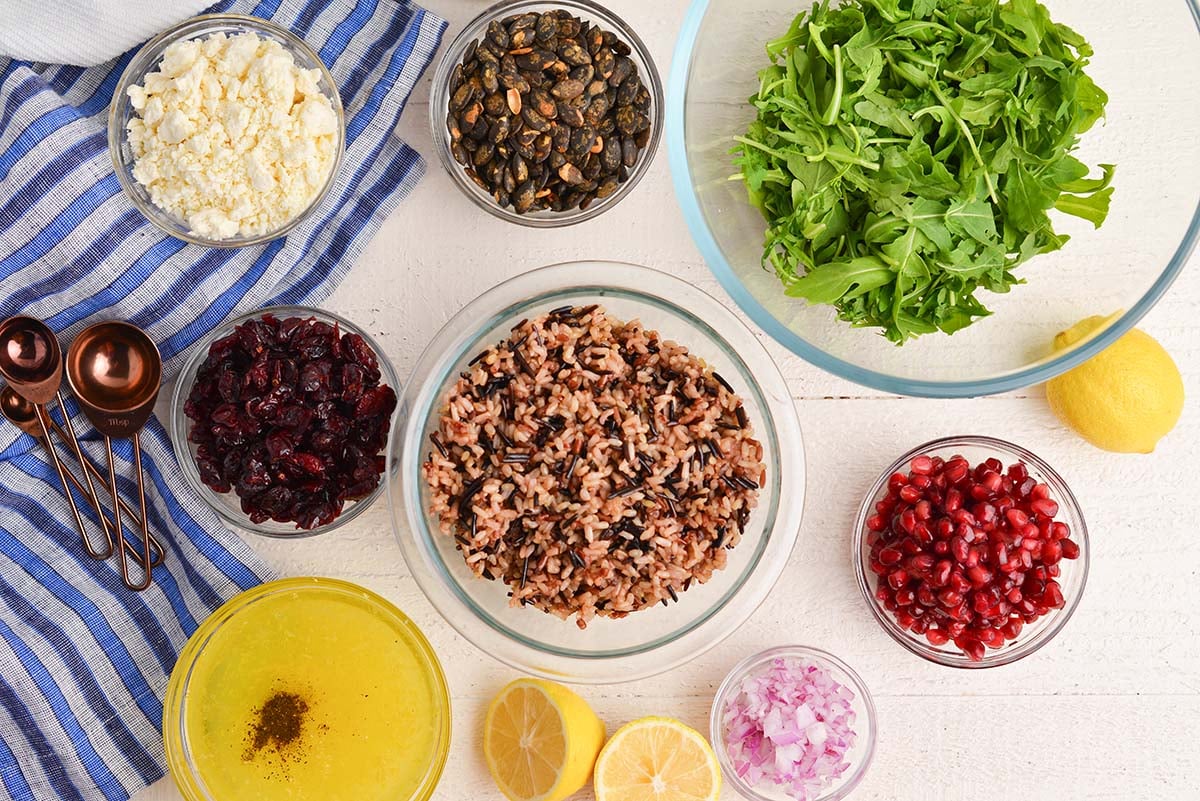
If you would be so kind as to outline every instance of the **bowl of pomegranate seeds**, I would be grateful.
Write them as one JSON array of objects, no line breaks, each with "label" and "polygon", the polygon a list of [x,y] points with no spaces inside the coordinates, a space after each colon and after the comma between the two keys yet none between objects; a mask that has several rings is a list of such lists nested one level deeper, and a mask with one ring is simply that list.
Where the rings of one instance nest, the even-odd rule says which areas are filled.
[{"label": "bowl of pomegranate seeds", "polygon": [[349,321],[326,311],[305,307],[280,306],[257,310],[223,324],[198,346],[182,370],[173,395],[171,417],[173,445],[186,480],[216,512],[233,525],[269,536],[310,536],[328,531],[362,514],[381,493],[386,459],[384,453],[397,400],[398,379],[392,366],[369,335]]},{"label": "bowl of pomegranate seeds", "polygon": [[869,491],[856,519],[853,557],[860,586],[872,612],[888,634],[911,651],[938,664],[962,668],[980,668],[1009,664],[1034,652],[1051,640],[1069,620],[1081,598],[1088,572],[1088,535],[1084,517],[1069,487],[1054,469],[1030,451],[1002,440],[980,436],[959,436],[931,441],[905,454],[885,470]]}]

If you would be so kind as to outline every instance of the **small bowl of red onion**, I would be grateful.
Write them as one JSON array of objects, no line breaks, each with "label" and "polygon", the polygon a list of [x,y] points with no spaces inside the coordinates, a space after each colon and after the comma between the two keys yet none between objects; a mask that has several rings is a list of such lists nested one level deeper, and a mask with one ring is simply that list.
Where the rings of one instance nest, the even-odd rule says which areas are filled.
[{"label": "small bowl of red onion", "polygon": [[871,763],[876,740],[876,711],[870,692],[857,674],[841,660],[826,651],[804,646],[782,646],[764,651],[741,661],[729,674],[716,693],[710,716],[710,738],[726,779],[740,795],[752,801],[837,801],[846,797],[860,783]]},{"label": "small bowl of red onion", "polygon": [[1061,631],[1078,606],[1088,575],[1089,539],[1082,511],[1065,481],[1049,464],[1028,450],[1003,440],[981,436],[955,436],[928,442],[901,456],[885,470],[868,491],[855,522],[852,555],[860,587],[871,611],[887,634],[914,654],[941,665],[960,668],[986,668],[1012,663],[1042,648]]}]

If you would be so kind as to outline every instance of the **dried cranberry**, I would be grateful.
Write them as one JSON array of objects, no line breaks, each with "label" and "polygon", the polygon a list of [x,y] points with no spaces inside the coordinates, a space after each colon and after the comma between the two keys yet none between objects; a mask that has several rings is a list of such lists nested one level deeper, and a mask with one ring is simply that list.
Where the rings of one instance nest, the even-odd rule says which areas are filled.
[{"label": "dried cranberry", "polygon": [[214,341],[185,402],[184,413],[194,422],[187,439],[197,445],[196,462],[202,481],[216,492],[235,491],[249,520],[292,522],[304,530],[330,523],[340,514],[346,501],[361,500],[377,488],[384,468],[383,450],[397,399],[393,388],[383,385],[376,357],[362,337],[313,318],[292,317],[282,320],[266,315],[238,326],[234,333]]},{"label": "dried cranberry", "polygon": [[960,456],[944,462],[936,457],[919,456],[910,463],[909,472],[890,475],[885,496],[875,504],[876,514],[868,519],[871,572],[877,576],[875,596],[882,606],[894,615],[899,626],[923,635],[935,647],[951,642],[972,660],[982,660],[987,648],[999,648],[1020,634],[1024,625],[1066,604],[1059,580],[1061,560],[1077,559],[1081,554],[1065,523],[1053,520],[1059,510],[1046,484],[1038,484],[1021,462],[1006,468],[994,458],[973,467]]}]

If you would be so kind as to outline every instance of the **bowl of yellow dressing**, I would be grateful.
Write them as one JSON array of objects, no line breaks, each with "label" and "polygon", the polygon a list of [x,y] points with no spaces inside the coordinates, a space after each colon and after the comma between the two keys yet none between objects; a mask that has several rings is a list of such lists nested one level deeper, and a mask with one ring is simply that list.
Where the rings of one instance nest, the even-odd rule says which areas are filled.
[{"label": "bowl of yellow dressing", "polygon": [[437,658],[421,631],[398,609],[379,596],[355,584],[326,578],[294,578],[270,582],[237,595],[206,619],[189,640],[169,680],[164,707],[164,739],[169,770],[186,801],[276,801],[427,801],[441,777],[449,747],[451,716],[446,680]]}]

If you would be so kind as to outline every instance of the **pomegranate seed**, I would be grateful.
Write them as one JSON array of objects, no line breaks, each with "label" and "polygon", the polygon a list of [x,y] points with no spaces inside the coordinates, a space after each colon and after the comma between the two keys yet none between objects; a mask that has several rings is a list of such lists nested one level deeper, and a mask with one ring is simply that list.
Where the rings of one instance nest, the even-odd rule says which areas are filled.
[{"label": "pomegranate seed", "polygon": [[907,503],[914,504],[921,499],[922,495],[921,491],[915,487],[910,485],[902,487],[899,491],[899,495],[900,499]]},{"label": "pomegranate seed", "polygon": [[916,456],[910,463],[910,469],[912,473],[923,475],[928,475],[933,472],[934,465],[932,457],[924,456]]},{"label": "pomegranate seed", "polygon": [[895,600],[898,606],[909,606],[913,604],[916,599],[915,594],[911,589],[903,588],[896,591],[895,596]]},{"label": "pomegranate seed", "polygon": [[932,590],[928,584],[921,584],[916,593],[916,598],[919,603],[926,607],[933,607],[937,604],[937,600]]},{"label": "pomegranate seed", "polygon": [[889,489],[898,490],[908,484],[908,478],[903,472],[896,472],[891,475],[888,482]]},{"label": "pomegranate seed", "polygon": [[950,609],[958,606],[962,601],[962,595],[951,589],[946,589],[938,594],[938,602],[944,607]]},{"label": "pomegranate seed", "polygon": [[954,524],[949,518],[943,517],[937,520],[934,526],[934,533],[938,539],[948,539],[952,534],[954,530]]},{"label": "pomegranate seed", "polygon": [[1070,535],[1070,530],[1068,525],[1059,521],[1052,522],[1052,535],[1054,539],[1062,540],[1068,538]]},{"label": "pomegranate seed", "polygon": [[873,532],[881,532],[885,530],[886,526],[886,522],[883,516],[877,514],[872,516],[867,519],[866,524],[868,529]]},{"label": "pomegranate seed", "polygon": [[934,538],[931,530],[927,524],[923,522],[919,522],[914,526],[913,533],[914,539],[923,544],[927,544],[932,543]]},{"label": "pomegranate seed", "polygon": [[870,568],[873,573],[881,576],[886,574],[889,570],[889,568],[876,559],[870,561]]},{"label": "pomegranate seed", "polygon": [[907,630],[911,628],[916,619],[913,615],[906,611],[898,611],[896,614],[896,620],[900,627]]},{"label": "pomegranate seed", "polygon": [[1045,565],[1055,565],[1062,557],[1062,547],[1060,541],[1050,540],[1043,543],[1041,552],[1042,556],[1042,560]]},{"label": "pomegranate seed", "polygon": [[938,540],[933,545],[933,550],[936,555],[945,555],[949,553],[950,548],[948,542],[944,540]]},{"label": "pomegranate seed", "polygon": [[952,563],[948,560],[943,559],[937,562],[930,576],[930,583],[935,587],[941,587],[946,585],[950,578],[953,567]]},{"label": "pomegranate seed", "polygon": [[990,582],[993,577],[993,573],[980,565],[976,565],[967,569],[967,577],[975,586],[982,586]]},{"label": "pomegranate seed", "polygon": [[943,504],[945,511],[950,512],[954,512],[962,507],[962,493],[957,489],[951,489],[946,492]]},{"label": "pomegranate seed", "polygon": [[919,500],[914,507],[914,513],[919,521],[929,521],[932,516],[932,508],[929,500]]},{"label": "pomegranate seed", "polygon": [[939,647],[946,644],[950,639],[948,634],[940,629],[931,628],[926,631],[925,635],[928,642],[935,647]]},{"label": "pomegranate seed", "polygon": [[976,634],[978,638],[985,646],[995,649],[1001,647],[1004,643],[1004,636],[1002,632],[993,628],[976,629]]},{"label": "pomegranate seed", "polygon": [[1058,514],[1059,508],[1058,503],[1048,498],[1037,498],[1030,503],[1031,510],[1044,517],[1051,518]]},{"label": "pomegranate seed", "polygon": [[983,464],[986,469],[993,472],[1000,473],[1003,469],[1002,463],[996,457],[990,457],[985,460]]},{"label": "pomegranate seed", "polygon": [[916,474],[908,477],[909,485],[919,490],[924,490],[929,488],[933,482],[929,475]]},{"label": "pomegranate seed", "polygon": [[902,551],[894,547],[884,547],[879,554],[879,561],[886,565],[893,565],[898,563],[903,557]]},{"label": "pomegranate seed", "polygon": [[[914,634],[922,635],[928,631],[930,624],[927,619],[918,616],[910,627]],[[912,610],[915,615],[916,608]]]},{"label": "pomegranate seed", "polygon": [[1033,499],[1044,499],[1049,498],[1049,486],[1043,483],[1039,483],[1034,486],[1030,492],[1030,497]]},{"label": "pomegranate seed", "polygon": [[1028,516],[1021,509],[1013,508],[1006,511],[1006,518],[1009,524],[1012,528],[1020,530],[1029,522]]},{"label": "pomegranate seed", "polygon": [[894,571],[887,576],[888,585],[894,589],[898,589],[904,586],[908,580],[908,574],[902,568]]},{"label": "pomegranate seed", "polygon": [[970,471],[969,464],[963,459],[957,458],[952,460],[946,465],[945,474],[947,482],[951,484],[956,484],[964,480]]},{"label": "pomegranate seed", "polygon": [[1051,565],[1047,568],[1047,572],[1051,577],[1056,578],[1060,576],[1061,570],[1061,563],[1057,564]]},{"label": "pomegranate seed", "polygon": [[1017,462],[1007,467],[1006,475],[1012,480],[1019,483],[1029,476],[1026,466],[1022,462]]},{"label": "pomegranate seed", "polygon": [[1023,621],[1017,617],[1009,620],[1001,629],[1005,637],[1009,640],[1013,640],[1017,638],[1022,630],[1024,625]]},{"label": "pomegranate seed", "polygon": [[912,533],[916,523],[916,518],[914,510],[910,508],[905,510],[898,516],[898,521],[901,528],[908,533]]},{"label": "pomegranate seed", "polygon": [[960,621],[953,621],[947,625],[946,630],[947,634],[952,638],[956,638],[962,635],[966,629],[966,624]]},{"label": "pomegranate seed", "polygon": [[969,547],[966,541],[960,536],[955,536],[950,541],[950,545],[951,553],[960,564],[966,562],[969,554]]},{"label": "pomegranate seed", "polygon": [[879,585],[875,592],[875,597],[881,602],[885,602],[891,599],[894,599],[894,593],[886,585]]},{"label": "pomegranate seed", "polygon": [[1073,560],[1079,558],[1080,554],[1080,550],[1079,545],[1072,540],[1068,539],[1063,539],[1059,541],[1061,547],[1062,557],[1069,560]]},{"label": "pomegranate seed", "polygon": [[1061,608],[1065,605],[1065,600],[1060,587],[1056,581],[1051,580],[1047,584],[1042,598],[1041,603],[1048,607],[1056,609]]},{"label": "pomegranate seed", "polygon": [[954,642],[970,660],[978,662],[983,660],[985,653],[985,646],[978,640],[965,635],[955,638]]},{"label": "pomegranate seed", "polygon": [[906,564],[910,573],[921,575],[926,574],[933,568],[935,561],[933,555],[922,554],[911,557]]}]

